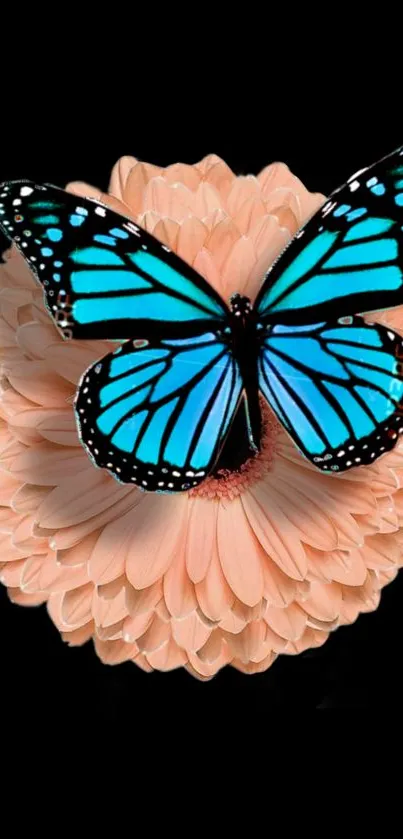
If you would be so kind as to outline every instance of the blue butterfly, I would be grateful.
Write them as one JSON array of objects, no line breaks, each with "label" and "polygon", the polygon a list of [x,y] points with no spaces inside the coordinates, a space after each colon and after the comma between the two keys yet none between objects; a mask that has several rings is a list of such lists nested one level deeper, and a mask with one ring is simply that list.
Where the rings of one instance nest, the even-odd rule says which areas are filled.
[{"label": "blue butterfly", "polygon": [[119,346],[83,373],[74,403],[80,438],[91,460],[123,482],[132,482],[145,491],[172,492],[189,490],[232,461],[235,439],[246,441],[248,456],[259,451],[261,436],[260,393],[303,455],[319,469],[332,474],[372,462],[395,446],[403,427],[403,340],[398,334],[384,326],[364,320],[360,314],[403,304],[403,147],[349,179],[302,228],[266,274],[255,304],[237,292],[227,304],[194,269],[136,224],[93,199],[83,199],[50,185],[38,185],[29,181],[14,181],[0,185],[0,226],[18,247],[43,288],[48,309],[65,338],[117,340]]}]

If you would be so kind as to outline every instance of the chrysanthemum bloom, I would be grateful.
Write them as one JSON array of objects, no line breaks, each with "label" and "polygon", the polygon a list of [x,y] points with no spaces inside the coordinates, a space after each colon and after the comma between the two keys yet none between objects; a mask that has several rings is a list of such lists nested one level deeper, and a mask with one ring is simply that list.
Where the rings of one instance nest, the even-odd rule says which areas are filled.
[{"label": "chrysanthemum bloom", "polygon": [[[131,485],[120,485],[110,475],[94,467],[80,444],[72,404],[77,384],[85,369],[112,349],[108,341],[63,341],[45,308],[41,291],[21,257],[11,248],[0,271],[0,335],[2,375],[0,462],[0,576],[14,602],[24,605],[47,603],[49,614],[65,640],[74,646],[92,638],[101,660],[111,664],[131,660],[146,670],[185,667],[195,676],[208,679],[226,664],[248,673],[266,670],[279,653],[293,654],[324,643],[332,629],[353,622],[361,612],[376,609],[382,587],[398,574],[403,538],[403,443],[374,464],[333,477],[321,474],[303,458],[263,402],[264,436],[261,454],[238,471],[209,479],[194,492],[168,496],[143,493]],[[117,162],[111,177],[110,194],[101,196],[111,207],[131,217],[194,266],[226,299],[236,290],[254,299],[265,271],[299,227],[324,202],[324,195],[311,195],[283,163],[268,166],[258,177],[236,177],[222,160],[212,155],[193,166],[177,164],[164,169],[126,157]],[[403,308],[378,316],[403,332]],[[70,184],[70,191],[100,198],[100,191],[83,184]]]}]

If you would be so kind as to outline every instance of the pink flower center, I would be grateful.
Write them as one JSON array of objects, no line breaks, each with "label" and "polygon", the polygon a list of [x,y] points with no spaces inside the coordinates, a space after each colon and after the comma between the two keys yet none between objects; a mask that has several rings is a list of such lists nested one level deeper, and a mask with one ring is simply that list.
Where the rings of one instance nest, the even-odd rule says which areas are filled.
[{"label": "pink flower center", "polygon": [[275,451],[275,443],[280,427],[278,422],[269,409],[265,401],[261,398],[260,402],[262,426],[261,444],[259,453],[255,455],[250,455],[232,469],[218,467],[214,474],[206,479],[202,484],[189,492],[190,495],[208,498],[212,500],[226,498],[231,500],[242,493],[252,484],[263,478],[265,474],[271,468]]}]

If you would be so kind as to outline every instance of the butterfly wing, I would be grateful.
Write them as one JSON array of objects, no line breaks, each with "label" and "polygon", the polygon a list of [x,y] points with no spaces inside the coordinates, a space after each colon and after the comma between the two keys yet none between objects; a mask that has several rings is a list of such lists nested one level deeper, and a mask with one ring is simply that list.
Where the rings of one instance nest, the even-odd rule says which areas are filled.
[{"label": "butterfly wing", "polygon": [[181,337],[198,334],[222,324],[228,314],[228,309],[220,297],[199,274],[154,237],[141,229],[131,221],[92,199],[81,198],[51,185],[38,185],[28,181],[14,181],[0,186],[0,225],[7,236],[16,244],[44,289],[47,307],[66,338],[86,338],[122,339],[140,335],[149,338],[155,334]]},{"label": "butterfly wing", "polygon": [[354,317],[348,325],[339,321],[299,327],[276,325],[263,331],[259,360],[259,384],[261,390],[282,424],[303,454],[319,468],[326,471],[341,472],[361,464],[372,464],[379,456],[393,448],[403,427],[403,378],[401,362],[403,355],[403,342],[401,336],[381,325],[366,323],[361,317]]},{"label": "butterfly wing", "polygon": [[76,401],[75,408],[82,441],[89,455],[99,467],[108,469],[120,481],[134,483],[146,491],[173,492],[192,488],[204,480],[213,467],[223,446],[241,398],[242,386],[240,371],[227,345],[213,333],[205,333],[196,338],[140,340],[129,341],[91,367],[83,376]]},{"label": "butterfly wing", "polygon": [[403,304],[403,146],[369,168],[361,170],[349,179],[348,183],[333,193],[325,204],[299,232],[267,274],[255,304],[259,319],[264,322],[298,325],[334,320],[342,316],[384,309]]}]

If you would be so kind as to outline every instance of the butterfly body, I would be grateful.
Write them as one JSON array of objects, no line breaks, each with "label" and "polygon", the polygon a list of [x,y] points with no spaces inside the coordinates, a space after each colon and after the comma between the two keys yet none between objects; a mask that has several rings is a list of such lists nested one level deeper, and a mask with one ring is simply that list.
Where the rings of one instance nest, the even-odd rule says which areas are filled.
[{"label": "butterfly body", "polygon": [[259,401],[258,362],[260,343],[259,333],[257,329],[257,317],[251,301],[248,297],[235,292],[230,299],[230,304],[232,316],[230,323],[230,342],[233,355],[238,364],[242,381],[244,385],[246,414],[245,418],[251,452],[259,452],[261,437],[261,415]]},{"label": "butterfly body", "polygon": [[385,326],[365,320],[362,314],[403,305],[403,147],[353,176],[309,220],[266,273],[255,302],[237,293],[227,303],[194,269],[137,224],[93,199],[80,198],[56,187],[18,180],[0,186],[0,226],[18,247],[43,289],[48,310],[65,339],[107,339],[120,345],[82,374],[76,393],[75,408],[79,436],[91,460],[120,481],[134,483],[146,492],[188,491],[222,468],[237,468],[240,459],[259,452],[261,441],[260,399],[264,398],[301,453],[316,467],[330,475],[373,462],[395,446],[403,429],[402,336]]}]

